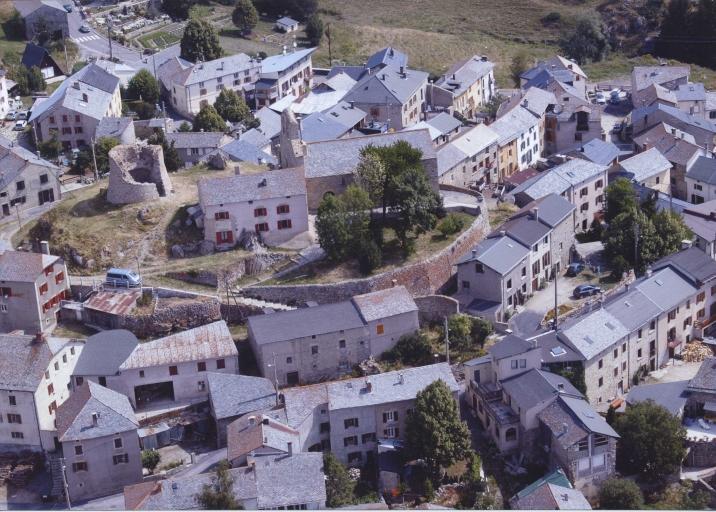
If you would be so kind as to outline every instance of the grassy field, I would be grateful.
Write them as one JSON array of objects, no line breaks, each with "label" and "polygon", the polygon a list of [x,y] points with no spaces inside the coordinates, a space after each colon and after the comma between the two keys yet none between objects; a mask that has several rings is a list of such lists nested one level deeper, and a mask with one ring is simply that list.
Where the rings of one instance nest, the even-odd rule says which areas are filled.
[{"label": "grassy field", "polygon": [[179,41],[182,38],[177,34],[161,30],[161,31],[154,32],[138,37],[137,40],[144,48],[156,48],[161,49],[171,45]]}]

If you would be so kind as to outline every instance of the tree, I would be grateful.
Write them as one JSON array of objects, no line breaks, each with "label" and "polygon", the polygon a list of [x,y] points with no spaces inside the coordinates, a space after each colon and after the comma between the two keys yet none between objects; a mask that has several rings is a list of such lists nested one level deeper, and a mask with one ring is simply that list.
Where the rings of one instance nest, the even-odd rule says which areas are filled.
[{"label": "tree", "polygon": [[382,261],[382,253],[381,249],[372,237],[368,236],[364,236],[357,241],[356,253],[359,265],[359,271],[364,275],[368,275],[381,265]]},{"label": "tree", "polygon": [[232,20],[235,26],[244,34],[250,34],[251,32],[256,26],[258,22],[258,13],[251,0],[237,0],[236,5],[232,14]]},{"label": "tree", "polygon": [[443,380],[437,380],[418,393],[416,397],[414,407],[408,414],[406,422],[405,442],[406,450],[412,457],[425,460],[433,474],[437,474],[441,467],[445,468],[464,458],[471,448],[470,435],[466,424],[461,420],[456,402],[450,390]]},{"label": "tree", "polygon": [[448,330],[450,346],[459,349],[466,349],[471,345],[472,339],[471,333],[472,327],[472,320],[468,315],[462,314],[455,314],[450,317],[448,321]]},{"label": "tree", "polygon": [[46,87],[46,83],[41,71],[37,66],[34,66],[29,69],[28,74],[28,86],[31,91],[43,91]]},{"label": "tree", "polygon": [[512,58],[510,66],[510,75],[513,81],[515,86],[518,87],[521,85],[521,75],[527,70],[529,65],[528,56],[525,52],[519,52]]},{"label": "tree", "polygon": [[648,400],[629,407],[626,412],[618,417],[613,426],[620,436],[617,453],[617,464],[620,470],[628,474],[636,473],[647,479],[661,480],[677,471],[686,453],[685,446],[686,433],[679,419],[663,407]]},{"label": "tree", "polygon": [[188,122],[184,121],[183,121],[179,127],[178,130],[180,132],[188,132],[192,131],[192,127],[191,126]]},{"label": "tree", "polygon": [[175,142],[173,141],[169,144],[165,141],[162,145],[163,149],[164,161],[166,169],[170,172],[174,172],[180,169],[183,163],[175,146]]},{"label": "tree", "polygon": [[71,71],[71,74],[75,74],[87,65],[87,61],[78,61],[74,63],[74,64]]},{"label": "tree", "polygon": [[493,327],[491,323],[481,318],[475,317],[472,320],[471,335],[473,344],[479,344],[482,348],[487,338],[493,331]]},{"label": "tree", "polygon": [[606,55],[608,47],[608,42],[603,29],[602,23],[594,17],[583,17],[578,20],[572,31],[563,35],[559,43],[563,52],[580,64],[584,64],[590,62],[596,62],[602,60]]},{"label": "tree", "polygon": [[612,478],[603,483],[599,491],[599,509],[616,510],[624,509],[629,510],[638,510],[644,508],[644,500],[643,495],[639,487],[631,480]]},{"label": "tree", "polygon": [[324,197],[319,206],[316,219],[316,229],[320,246],[325,252],[329,259],[335,261],[342,261],[345,255],[350,235],[348,231],[343,210],[343,206],[339,198],[331,194]]},{"label": "tree", "polygon": [[215,101],[214,107],[219,115],[226,121],[234,123],[239,122],[248,123],[254,118],[242,95],[231,89],[223,89]]},{"label": "tree", "polygon": [[229,471],[230,465],[227,460],[223,459],[218,465],[216,475],[213,479],[212,484],[204,485],[203,489],[197,498],[199,505],[206,510],[235,510],[244,508],[236,501],[233,492],[233,479]]},{"label": "tree", "polygon": [[444,237],[454,234],[460,231],[464,228],[465,222],[463,218],[454,213],[450,213],[445,217],[438,223],[437,228],[441,233]]},{"label": "tree", "polygon": [[117,138],[111,137],[103,137],[95,142],[95,158],[96,158],[98,173],[103,174],[109,172],[109,161],[108,152],[114,147],[120,144],[120,142]]},{"label": "tree", "polygon": [[310,42],[310,44],[317,47],[320,43],[324,33],[324,28],[323,21],[317,13],[315,13],[308,18],[305,30],[306,36]]},{"label": "tree", "polygon": [[53,159],[57,158],[62,151],[62,145],[59,141],[56,134],[53,133],[52,137],[49,139],[38,143],[37,147],[40,153],[43,158]]},{"label": "tree", "polygon": [[318,11],[318,0],[289,0],[288,5],[289,11],[293,13],[297,17],[302,20],[305,20]]},{"label": "tree", "polygon": [[200,110],[199,113],[195,116],[192,128],[194,132],[204,131],[205,132],[224,132],[226,129],[226,123],[218,113],[214,107],[210,105],[203,105]]},{"label": "tree", "polygon": [[131,102],[131,107],[136,114],[138,118],[144,120],[153,118],[156,112],[156,104],[138,100]]},{"label": "tree", "polygon": [[128,99],[141,100],[152,104],[156,104],[160,96],[160,89],[158,81],[154,77],[147,69],[141,69],[129,81],[126,91],[126,96]]},{"label": "tree", "polygon": [[419,366],[433,363],[433,351],[429,340],[425,334],[419,332],[401,336],[398,341],[392,349],[384,353],[381,357],[388,361],[401,363],[410,366]]},{"label": "tree", "polygon": [[497,93],[492,96],[488,102],[484,105],[483,109],[484,113],[488,115],[490,119],[495,119],[500,106],[504,102],[506,98],[501,94]]},{"label": "tree", "polygon": [[141,458],[142,466],[150,471],[152,471],[156,468],[160,461],[160,455],[158,451],[154,450],[143,450],[141,453]]},{"label": "tree", "polygon": [[395,187],[392,192],[393,202],[390,209],[395,215],[393,227],[403,249],[406,254],[412,252],[412,243],[409,239],[409,235],[423,233],[434,228],[437,221],[437,213],[442,207],[442,200],[429,183],[427,176],[422,166],[418,167],[411,167],[395,178]]},{"label": "tree", "polygon": [[657,251],[658,257],[662,257],[677,252],[680,248],[683,241],[692,239],[692,233],[685,224],[681,215],[673,211],[664,209],[657,212],[651,219],[655,229],[655,239],[657,243]]},{"label": "tree", "polygon": [[30,89],[28,81],[28,72],[27,68],[21,67],[13,73],[13,78],[16,83],[17,94],[21,96],[26,96],[30,94]]},{"label": "tree", "polygon": [[13,8],[6,22],[1,25],[8,39],[17,40],[24,40],[25,36],[25,22],[23,16],[17,10]]},{"label": "tree", "polygon": [[332,452],[324,452],[324,467],[326,494],[326,504],[328,508],[337,508],[346,505],[351,504],[353,500],[353,493],[354,483],[350,478],[346,468],[336,457]]},{"label": "tree", "polygon": [[188,18],[189,10],[193,4],[193,0],[163,0],[162,5],[162,10],[171,16],[175,18],[185,19]]},{"label": "tree", "polygon": [[386,186],[386,181],[388,177],[386,167],[379,153],[374,146],[369,145],[361,150],[359,161],[355,170],[356,181],[362,188],[368,192],[370,198],[375,205],[381,205],[383,209],[383,215],[385,216],[387,205],[384,201],[384,194]]},{"label": "tree", "polygon": [[218,35],[214,27],[207,21],[203,19],[191,19],[186,26],[180,44],[180,54],[182,58],[192,62],[216,60],[222,56],[223,50],[220,44]]},{"label": "tree", "polygon": [[368,251],[373,251],[370,229],[370,211],[372,204],[367,192],[355,185],[350,185],[342,195],[338,196],[329,195],[323,199],[319,207],[316,220],[316,228],[319,240],[319,244],[333,261],[341,261],[351,256],[361,257],[371,260],[363,262],[365,271],[379,260],[375,254],[368,254]]}]

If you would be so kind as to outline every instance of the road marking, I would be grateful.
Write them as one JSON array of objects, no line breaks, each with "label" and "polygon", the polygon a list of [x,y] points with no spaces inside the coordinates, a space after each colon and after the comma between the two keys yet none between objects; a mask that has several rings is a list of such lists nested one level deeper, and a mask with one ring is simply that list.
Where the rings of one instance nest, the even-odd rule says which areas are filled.
[{"label": "road marking", "polygon": [[97,39],[101,39],[98,35],[94,34],[94,35],[71,38],[76,42],[86,42]]}]

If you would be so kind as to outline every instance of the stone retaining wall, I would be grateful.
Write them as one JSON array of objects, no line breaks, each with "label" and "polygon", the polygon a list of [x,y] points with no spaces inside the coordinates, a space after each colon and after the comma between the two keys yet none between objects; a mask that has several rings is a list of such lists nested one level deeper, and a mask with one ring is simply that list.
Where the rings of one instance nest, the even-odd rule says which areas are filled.
[{"label": "stone retaining wall", "polygon": [[433,295],[445,289],[454,273],[453,267],[459,259],[470,251],[473,246],[485,237],[490,230],[486,214],[481,214],[474,220],[472,225],[451,244],[428,259],[367,278],[344,281],[337,283],[294,285],[250,286],[243,289],[243,293],[248,296],[272,302],[288,303],[314,301],[321,303],[332,303],[346,300],[355,295],[388,288],[395,284],[405,286],[412,295],[417,296]]},{"label": "stone retaining wall", "polygon": [[166,335],[178,330],[185,330],[201,326],[221,319],[221,307],[218,298],[209,298],[176,304],[166,304],[166,299],[158,298],[152,314],[138,315],[122,315],[118,317],[119,328],[123,328],[133,332],[138,338],[145,338]]},{"label": "stone retaining wall", "polygon": [[415,297],[414,300],[418,307],[419,313],[419,320],[421,325],[432,323],[442,322],[444,318],[459,313],[459,302],[451,297],[443,295],[428,295],[430,296]]}]

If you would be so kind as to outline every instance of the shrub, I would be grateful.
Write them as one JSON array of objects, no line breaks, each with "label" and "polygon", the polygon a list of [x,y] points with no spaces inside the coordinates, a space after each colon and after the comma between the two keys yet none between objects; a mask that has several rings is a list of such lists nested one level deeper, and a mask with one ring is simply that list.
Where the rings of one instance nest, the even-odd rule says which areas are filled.
[{"label": "shrub", "polygon": [[546,25],[551,24],[557,23],[561,21],[561,14],[558,12],[551,12],[541,18],[541,22]]},{"label": "shrub", "polygon": [[156,468],[160,461],[160,454],[155,450],[145,450],[141,452],[141,456],[142,466],[148,470],[152,471]]},{"label": "shrub", "polygon": [[381,250],[377,244],[371,239],[361,242],[358,248],[358,257],[359,269],[362,274],[367,275],[380,266],[382,262],[382,255]]},{"label": "shrub", "polygon": [[599,492],[600,509],[615,510],[624,509],[631,510],[635,510],[644,508],[644,501],[642,493],[639,487],[631,480],[613,478],[604,482]]},{"label": "shrub", "polygon": [[444,218],[440,221],[437,227],[438,231],[440,231],[442,235],[446,237],[450,235],[454,234],[460,231],[464,228],[465,223],[463,218],[453,213],[450,213]]},{"label": "shrub", "polygon": [[414,333],[414,334],[402,336],[391,350],[384,353],[382,357],[387,360],[395,362],[400,362],[407,365],[416,366],[430,364],[433,359],[433,354],[432,347],[427,337],[421,333]]}]

